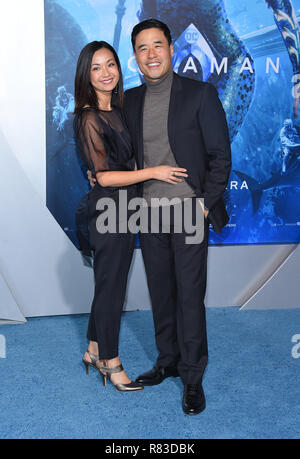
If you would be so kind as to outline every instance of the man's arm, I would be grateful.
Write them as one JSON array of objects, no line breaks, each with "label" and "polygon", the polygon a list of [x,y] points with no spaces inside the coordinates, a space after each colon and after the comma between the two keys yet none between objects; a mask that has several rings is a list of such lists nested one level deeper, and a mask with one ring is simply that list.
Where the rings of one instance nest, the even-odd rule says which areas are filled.
[{"label": "man's arm", "polygon": [[203,186],[204,194],[204,203],[206,208],[211,210],[223,195],[227,185],[231,168],[231,151],[228,128],[225,113],[221,103],[219,99],[217,91],[214,86],[210,84],[206,84],[203,90],[204,91],[201,108],[199,114],[199,124],[201,129],[206,151],[206,172]]}]

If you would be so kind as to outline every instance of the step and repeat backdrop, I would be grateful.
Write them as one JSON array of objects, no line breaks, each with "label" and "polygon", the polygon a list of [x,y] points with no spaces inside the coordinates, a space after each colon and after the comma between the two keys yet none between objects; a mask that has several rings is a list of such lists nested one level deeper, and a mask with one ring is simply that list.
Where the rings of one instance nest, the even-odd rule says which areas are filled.
[{"label": "step and repeat backdrop", "polygon": [[300,106],[297,114],[297,98],[300,82],[300,35],[299,30],[300,0],[147,0],[45,0],[46,87],[47,191],[47,207],[74,244],[77,245],[75,218],[75,210],[80,199],[89,189],[85,170],[77,154],[73,136],[74,84],[75,68],[80,51],[91,40],[105,40],[114,46],[120,57],[122,64],[126,89],[142,84],[143,80],[135,62],[130,40],[131,30],[139,20],[155,17],[167,23],[171,29],[175,50],[173,69],[182,76],[212,83],[217,89],[227,115],[232,145],[233,166],[229,184],[224,196],[231,219],[221,235],[211,232],[210,245],[288,243],[298,243],[300,239]]}]

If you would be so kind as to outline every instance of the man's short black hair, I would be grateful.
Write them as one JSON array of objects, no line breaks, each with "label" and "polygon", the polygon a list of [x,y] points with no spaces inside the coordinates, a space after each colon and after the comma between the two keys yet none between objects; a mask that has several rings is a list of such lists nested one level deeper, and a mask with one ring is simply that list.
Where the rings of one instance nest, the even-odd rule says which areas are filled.
[{"label": "man's short black hair", "polygon": [[136,25],[133,29],[131,37],[132,45],[134,50],[135,50],[136,38],[138,34],[144,30],[152,28],[157,28],[163,31],[164,34],[168,41],[169,45],[173,44],[172,43],[172,39],[170,30],[168,26],[164,23],[156,19],[152,18],[141,22]]}]

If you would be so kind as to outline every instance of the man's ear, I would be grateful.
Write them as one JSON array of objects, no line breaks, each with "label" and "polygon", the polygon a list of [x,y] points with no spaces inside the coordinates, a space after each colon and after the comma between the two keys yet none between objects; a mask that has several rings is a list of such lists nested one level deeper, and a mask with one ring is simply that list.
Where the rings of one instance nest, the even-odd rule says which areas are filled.
[{"label": "man's ear", "polygon": [[174,54],[174,49],[173,42],[170,46],[171,57],[173,58]]}]

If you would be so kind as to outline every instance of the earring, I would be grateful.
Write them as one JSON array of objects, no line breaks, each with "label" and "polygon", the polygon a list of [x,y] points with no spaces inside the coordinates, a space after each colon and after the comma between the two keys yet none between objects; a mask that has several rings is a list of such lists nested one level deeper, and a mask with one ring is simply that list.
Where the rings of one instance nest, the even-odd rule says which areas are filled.
[{"label": "earring", "polygon": [[118,84],[114,90],[114,94],[118,94],[118,86],[119,86]]}]

